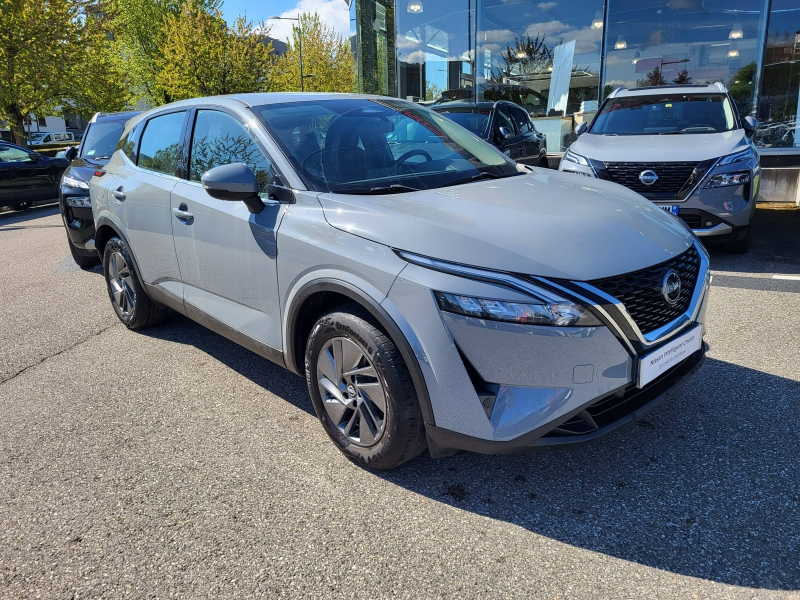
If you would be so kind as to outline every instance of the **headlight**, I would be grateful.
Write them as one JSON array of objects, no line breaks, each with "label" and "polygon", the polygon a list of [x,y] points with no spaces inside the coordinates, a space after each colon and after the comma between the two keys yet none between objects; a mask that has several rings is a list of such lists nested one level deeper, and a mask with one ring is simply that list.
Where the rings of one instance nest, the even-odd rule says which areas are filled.
[{"label": "headlight", "polygon": [[603,324],[582,306],[566,300],[555,303],[533,300],[529,302],[513,302],[471,297],[439,292],[434,292],[438,305],[443,311],[481,319],[500,321],[523,324],[557,326],[599,326]]},{"label": "headlight", "polygon": [[584,157],[580,155],[574,153],[568,149],[563,158],[564,160],[585,166],[590,167],[588,160]]},{"label": "headlight", "polygon": [[67,205],[71,207],[87,208],[91,208],[91,200],[89,196],[67,196],[65,200]]},{"label": "headlight", "polygon": [[749,171],[744,171],[742,172],[717,174],[710,178],[704,187],[707,189],[746,184],[750,183],[751,180]]},{"label": "headlight", "polygon": [[70,176],[65,175],[62,180],[62,185],[74,188],[88,190],[89,186],[87,182],[82,180],[79,180]]},{"label": "headlight", "polygon": [[723,157],[718,164],[721,166],[749,160],[755,157],[752,148],[748,148],[748,149]]}]

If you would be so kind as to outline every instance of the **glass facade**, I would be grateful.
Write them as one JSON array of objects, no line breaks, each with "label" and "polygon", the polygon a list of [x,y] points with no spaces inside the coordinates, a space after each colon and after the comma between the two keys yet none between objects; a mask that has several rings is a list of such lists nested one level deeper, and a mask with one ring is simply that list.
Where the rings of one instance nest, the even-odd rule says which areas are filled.
[{"label": "glass facade", "polygon": [[798,109],[800,82],[800,7],[795,0],[524,0],[355,0],[360,84],[363,92],[390,95],[424,103],[461,99],[477,101],[507,99],[522,105],[530,114],[538,130],[547,136],[548,152],[563,152],[574,140],[574,126],[593,117],[602,99],[616,88],[676,84],[721,82],[729,89],[741,116],[754,114],[761,122],[755,143],[769,148],[800,148]]}]

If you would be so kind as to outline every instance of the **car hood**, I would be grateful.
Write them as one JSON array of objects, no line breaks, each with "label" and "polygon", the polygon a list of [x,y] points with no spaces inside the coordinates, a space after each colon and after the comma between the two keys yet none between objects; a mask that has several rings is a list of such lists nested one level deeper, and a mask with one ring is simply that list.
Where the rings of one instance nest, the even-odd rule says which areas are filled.
[{"label": "car hood", "polygon": [[691,162],[713,159],[745,149],[750,144],[742,129],[727,132],[712,134],[654,135],[632,135],[622,136],[583,134],[571,145],[571,151],[585,157],[605,162],[668,162],[672,161]]},{"label": "car hood", "polygon": [[367,196],[319,194],[326,219],[333,227],[393,248],[443,260],[489,269],[584,281],[635,271],[670,259],[686,250],[694,241],[693,235],[679,220],[627,188],[605,181],[543,169],[535,169],[530,174],[451,187],[400,194]]}]

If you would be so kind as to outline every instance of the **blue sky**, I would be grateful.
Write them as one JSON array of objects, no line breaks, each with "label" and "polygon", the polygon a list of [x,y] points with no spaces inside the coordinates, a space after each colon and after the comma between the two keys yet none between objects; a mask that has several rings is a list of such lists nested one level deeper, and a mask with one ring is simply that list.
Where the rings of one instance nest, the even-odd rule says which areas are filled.
[{"label": "blue sky", "polygon": [[[270,0],[261,2],[249,0],[223,0],[222,11],[225,18],[230,24],[238,15],[244,14],[255,23],[274,15],[283,16],[293,16],[300,12],[316,13],[339,33],[347,37],[350,31],[350,12],[345,0]],[[271,21],[272,29],[271,36],[285,41],[290,34],[291,28],[291,21]]]}]

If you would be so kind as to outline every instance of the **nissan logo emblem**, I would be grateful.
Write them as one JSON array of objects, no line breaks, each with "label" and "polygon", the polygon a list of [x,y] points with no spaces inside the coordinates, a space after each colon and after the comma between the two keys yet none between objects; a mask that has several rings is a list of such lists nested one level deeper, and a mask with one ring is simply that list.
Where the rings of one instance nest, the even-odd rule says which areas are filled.
[{"label": "nissan logo emblem", "polygon": [[679,300],[681,293],[681,281],[677,272],[673,269],[666,269],[661,278],[661,294],[667,304],[671,306],[675,305]]},{"label": "nissan logo emblem", "polygon": [[654,184],[659,178],[655,171],[648,169],[649,170],[642,171],[639,175],[639,180],[645,185],[649,186]]}]

